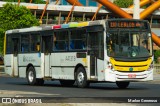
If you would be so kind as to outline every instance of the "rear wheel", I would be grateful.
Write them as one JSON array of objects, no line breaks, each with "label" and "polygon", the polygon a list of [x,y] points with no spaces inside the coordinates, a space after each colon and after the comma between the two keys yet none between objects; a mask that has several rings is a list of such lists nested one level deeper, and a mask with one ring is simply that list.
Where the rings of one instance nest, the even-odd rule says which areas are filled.
[{"label": "rear wheel", "polygon": [[127,88],[129,86],[130,82],[116,82],[117,86],[122,89]]},{"label": "rear wheel", "polygon": [[60,80],[61,85],[64,86],[74,86],[72,85],[76,82],[73,80]]},{"label": "rear wheel", "polygon": [[83,67],[79,67],[77,70],[76,75],[76,80],[77,86],[81,88],[88,87],[89,86],[89,82],[87,80],[87,76],[85,71]]},{"label": "rear wheel", "polygon": [[27,77],[26,75],[28,83],[31,85],[43,85],[44,84],[44,80],[42,79],[37,79],[36,77],[36,73],[33,67],[31,66],[30,66],[27,71]]}]

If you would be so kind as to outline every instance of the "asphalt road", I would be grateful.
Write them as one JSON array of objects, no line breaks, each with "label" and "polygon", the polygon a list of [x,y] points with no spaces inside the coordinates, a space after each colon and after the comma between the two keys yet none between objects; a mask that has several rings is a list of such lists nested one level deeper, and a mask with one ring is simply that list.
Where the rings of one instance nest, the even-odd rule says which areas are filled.
[{"label": "asphalt road", "polygon": [[[1,73],[0,78],[0,97],[48,97],[50,98],[45,98],[46,103],[51,102],[51,103],[56,102],[74,102],[77,100],[78,103],[85,102],[93,103],[94,102],[102,103],[102,102],[106,103],[106,100],[111,103],[115,101],[117,104],[117,101],[121,103],[125,103],[131,98],[135,99],[139,99],[139,97],[143,98],[150,97],[146,99],[157,99],[160,104],[160,82],[159,80],[148,82],[134,82],[130,83],[130,86],[126,89],[119,89],[116,85],[115,83],[91,83],[89,88],[79,88],[75,85],[72,87],[62,87],[59,82],[60,81],[45,81],[45,84],[42,86],[32,86],[28,85],[27,80],[24,78],[13,78],[4,74]],[[115,97],[119,97],[117,98],[115,100]],[[125,99],[121,98],[124,97]],[[79,98],[77,99],[74,98]]]},{"label": "asphalt road", "polygon": [[1,97],[8,96],[13,96],[32,97],[30,96],[35,97],[160,97],[160,81],[158,80],[150,82],[136,82],[130,83],[130,86],[126,89],[119,89],[116,85],[115,83],[92,83],[89,88],[78,88],[74,85],[73,87],[62,87],[59,82],[60,81],[46,81],[44,85],[45,86],[32,86],[28,85],[26,79],[20,78],[14,78],[3,75],[1,75],[0,78],[0,95]]}]

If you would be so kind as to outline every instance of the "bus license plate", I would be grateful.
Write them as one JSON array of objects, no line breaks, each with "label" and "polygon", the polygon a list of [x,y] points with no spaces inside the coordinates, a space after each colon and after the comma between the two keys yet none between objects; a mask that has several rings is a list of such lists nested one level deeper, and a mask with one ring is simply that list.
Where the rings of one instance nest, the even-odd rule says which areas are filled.
[{"label": "bus license plate", "polygon": [[136,74],[128,74],[128,78],[136,78]]}]

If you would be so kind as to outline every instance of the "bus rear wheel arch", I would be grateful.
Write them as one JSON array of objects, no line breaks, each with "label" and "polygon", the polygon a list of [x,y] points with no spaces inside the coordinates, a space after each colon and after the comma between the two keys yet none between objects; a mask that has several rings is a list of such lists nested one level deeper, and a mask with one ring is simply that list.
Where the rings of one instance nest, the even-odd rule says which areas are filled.
[{"label": "bus rear wheel arch", "polygon": [[120,89],[124,89],[128,87],[130,83],[131,82],[125,81],[117,81],[116,84]]},{"label": "bus rear wheel arch", "polygon": [[87,80],[87,75],[85,69],[81,66],[79,67],[78,67],[75,74],[75,78],[77,86],[81,88],[84,88],[89,86],[89,82]]},{"label": "bus rear wheel arch", "polygon": [[28,84],[33,85],[43,85],[44,84],[44,80],[42,79],[40,79],[36,78],[36,74],[35,70],[33,66],[29,66],[27,69],[26,77],[27,79]]}]

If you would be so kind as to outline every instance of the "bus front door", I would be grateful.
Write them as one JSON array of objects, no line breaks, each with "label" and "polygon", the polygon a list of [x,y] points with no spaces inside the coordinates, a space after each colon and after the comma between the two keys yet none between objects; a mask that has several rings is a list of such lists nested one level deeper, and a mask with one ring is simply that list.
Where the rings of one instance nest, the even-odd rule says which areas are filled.
[{"label": "bus front door", "polygon": [[13,55],[11,61],[12,75],[16,77],[18,77],[18,57],[19,43],[19,39],[17,38],[12,38],[13,46]]},{"label": "bus front door", "polygon": [[51,77],[51,71],[50,67],[51,69],[50,64],[50,59],[51,51],[50,53],[51,49],[50,50],[51,46],[51,36],[42,36],[42,40],[43,50],[44,55],[43,53],[41,58],[45,59],[44,60],[43,63],[44,61],[43,67],[44,65],[44,77]]},{"label": "bus front door", "polygon": [[88,46],[88,53],[90,56],[90,71],[91,79],[99,80],[103,77],[100,76],[104,76],[102,72],[100,71],[103,70],[104,66],[103,65],[104,52],[103,41],[104,43],[103,38],[103,32],[91,32],[89,33]]},{"label": "bus front door", "polygon": [[96,43],[96,38],[95,34],[91,33],[90,32],[88,41],[89,45],[88,43],[89,48],[88,52],[90,56],[90,71],[91,79],[92,79],[96,78],[97,74],[97,62],[96,51],[97,53],[96,48],[97,50]]}]

